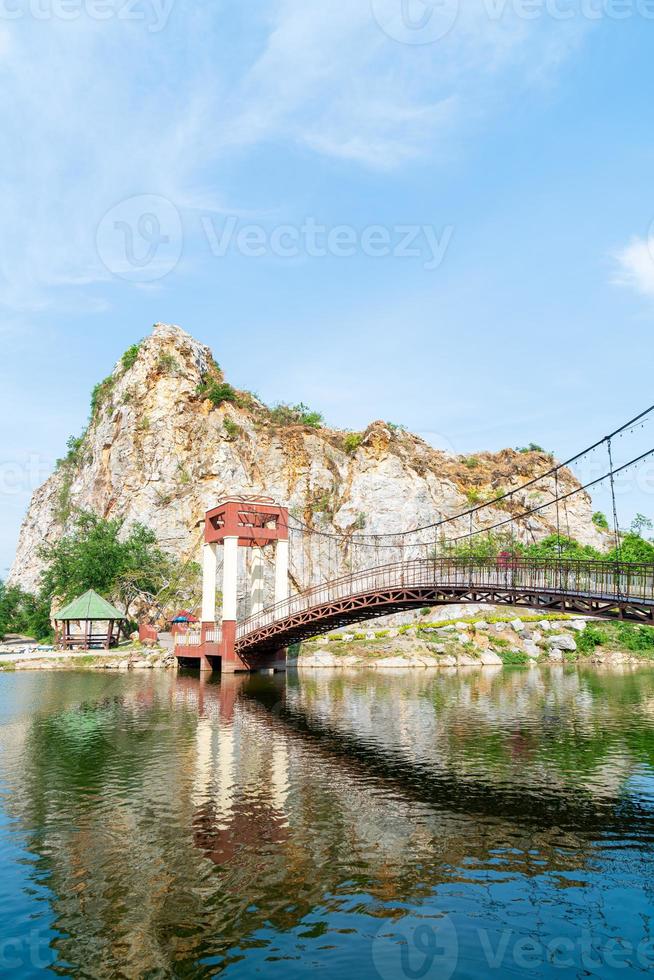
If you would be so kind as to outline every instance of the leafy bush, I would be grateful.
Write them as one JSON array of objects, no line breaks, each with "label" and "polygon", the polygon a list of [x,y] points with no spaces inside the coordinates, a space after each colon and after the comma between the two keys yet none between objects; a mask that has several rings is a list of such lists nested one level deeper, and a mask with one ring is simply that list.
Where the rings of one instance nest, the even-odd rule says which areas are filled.
[{"label": "leafy bush", "polygon": [[230,441],[236,439],[241,432],[241,427],[231,419],[227,417],[223,422],[223,426],[227,436]]},{"label": "leafy bush", "polygon": [[528,446],[524,447],[517,447],[517,451],[523,454],[532,453],[544,453],[546,452],[543,447],[538,444],[531,442]]},{"label": "leafy bush", "polygon": [[289,426],[301,425],[317,429],[322,428],[324,421],[323,416],[318,412],[312,410],[302,402],[296,405],[289,405],[284,403],[280,403],[270,409],[270,419],[273,424],[284,427]]},{"label": "leafy bush", "polygon": [[595,626],[589,625],[576,637],[577,648],[580,653],[585,654],[593,653],[596,647],[604,645],[607,641],[606,635]]},{"label": "leafy bush", "polygon": [[466,496],[468,503],[472,506],[483,502],[483,496],[480,491],[476,488],[471,488],[466,491]]},{"label": "leafy bush", "polygon": [[199,385],[198,394],[202,397],[211,401],[215,408],[226,402],[238,403],[238,395],[235,389],[229,383],[211,378]]},{"label": "leafy bush", "polygon": [[464,465],[469,469],[473,469],[477,468],[479,464],[479,460],[473,456],[474,457],[469,457],[463,460]]},{"label": "leafy bush", "polygon": [[594,525],[599,528],[604,530],[608,530],[609,526],[608,520],[605,514],[600,511],[598,511],[593,514],[592,520]]},{"label": "leafy bush", "polygon": [[522,666],[526,665],[531,661],[527,654],[520,651],[501,649],[497,651],[505,666]]},{"label": "leafy bush", "polygon": [[91,419],[93,420],[110,397],[116,384],[116,378],[112,375],[95,385],[91,394]]},{"label": "leafy bush", "polygon": [[67,455],[63,458],[57,460],[56,465],[57,470],[63,466],[74,466],[79,462],[83,445],[85,439],[86,431],[81,436],[77,437],[71,435],[66,442],[66,446],[68,450]]},{"label": "leafy bush", "polygon": [[130,370],[134,365],[137,360],[141,345],[142,344],[138,343],[130,346],[123,354],[121,360],[121,365],[123,372]]},{"label": "leafy bush", "polygon": [[397,424],[390,422],[386,422],[387,428],[392,432],[407,432],[407,426],[402,424]]},{"label": "leafy bush", "polygon": [[175,357],[170,352],[161,352],[157,358],[156,367],[160,373],[176,373],[179,369],[179,365]]},{"label": "leafy bush", "polygon": [[324,489],[317,489],[310,494],[309,503],[312,513],[323,514],[329,517],[333,515],[333,501],[331,491]]},{"label": "leafy bush", "polygon": [[633,652],[647,652],[654,656],[654,628],[635,626],[624,623],[617,624],[617,635],[619,643],[627,649]]},{"label": "leafy bush", "polygon": [[344,439],[344,451],[353,456],[361,445],[364,437],[362,433],[351,432],[346,435]]}]

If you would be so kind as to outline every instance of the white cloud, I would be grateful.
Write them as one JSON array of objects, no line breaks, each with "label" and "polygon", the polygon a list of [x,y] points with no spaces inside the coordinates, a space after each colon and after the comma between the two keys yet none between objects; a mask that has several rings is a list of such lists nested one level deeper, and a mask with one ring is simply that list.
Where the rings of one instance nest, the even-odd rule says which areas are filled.
[{"label": "white cloud", "polygon": [[[506,4],[500,17],[489,16],[487,0],[470,0],[458,4],[458,16],[452,29],[432,44],[403,44],[385,32],[373,15],[380,2],[368,0],[324,0],[319,4],[307,4],[301,0],[278,0],[272,26],[261,53],[244,77],[227,130],[228,139],[243,143],[282,138],[305,145],[322,153],[351,160],[374,169],[392,169],[428,150],[438,153],[457,125],[489,108],[505,85],[540,84],[568,53],[589,26],[579,20],[558,22],[543,18],[536,23],[521,18]],[[400,9],[401,0],[384,0],[385,7]],[[457,0],[445,0],[445,6],[457,5]]]},{"label": "white cloud", "polygon": [[617,265],[613,281],[617,284],[629,287],[644,295],[654,296],[654,237],[648,240],[641,238],[634,238],[627,246],[613,255]]},{"label": "white cloud", "polygon": [[[167,197],[186,218],[199,201],[212,198],[224,207],[218,177],[221,160],[265,142],[280,142],[365,167],[390,171],[419,156],[447,157],[454,142],[486,113],[497,110],[508,96],[556,64],[580,30],[576,24],[523,21],[508,13],[499,21],[484,14],[482,0],[468,0],[461,8],[455,29],[439,42],[418,46],[400,43],[384,33],[372,14],[370,0],[320,0],[263,0],[259,7],[223,4],[192,7],[176,3],[163,30],[152,32],[150,21],[94,20],[84,14],[75,20],[22,18],[0,28],[0,127],[4,138],[0,161],[0,306],[16,311],[44,311],[56,299],[58,308],[102,309],[103,302],[92,296],[111,276],[96,253],[95,234],[102,217],[119,202],[138,194]],[[250,206],[248,185],[239,190],[239,211]]]}]

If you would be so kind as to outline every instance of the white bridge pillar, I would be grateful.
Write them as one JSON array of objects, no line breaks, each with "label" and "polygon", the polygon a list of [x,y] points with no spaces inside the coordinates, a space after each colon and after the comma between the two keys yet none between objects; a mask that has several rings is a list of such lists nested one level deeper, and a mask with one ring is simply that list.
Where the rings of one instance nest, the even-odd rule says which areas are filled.
[{"label": "white bridge pillar", "polygon": [[238,566],[238,549],[239,537],[224,537],[223,584],[223,596],[222,621],[237,621],[237,588]]},{"label": "white bridge pillar", "polygon": [[215,623],[216,617],[216,600],[217,546],[214,544],[204,544],[202,558],[203,575],[202,584],[202,623]]},{"label": "white bridge pillar", "polygon": [[289,590],[288,583],[289,561],[289,540],[277,540],[275,548],[275,604],[283,601],[288,598]]},{"label": "white bridge pillar", "polygon": [[250,572],[250,611],[252,615],[259,613],[264,607],[265,598],[264,585],[264,554],[262,548],[256,546],[252,548]]}]

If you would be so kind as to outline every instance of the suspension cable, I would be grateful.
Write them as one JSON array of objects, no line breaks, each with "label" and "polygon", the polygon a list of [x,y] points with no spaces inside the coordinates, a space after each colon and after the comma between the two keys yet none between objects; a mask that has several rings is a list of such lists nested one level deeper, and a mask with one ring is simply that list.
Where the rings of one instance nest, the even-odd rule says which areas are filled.
[{"label": "suspension cable", "polygon": [[[526,490],[549,477],[558,478],[560,472],[628,430],[632,429],[654,411],[654,404],[609,434],[585,449],[530,480],[520,486],[489,500],[446,518],[441,518],[433,523],[408,530],[382,535],[367,534],[349,535],[350,541],[357,539],[356,543],[364,547],[363,540],[378,537],[404,537],[423,531],[438,529],[459,519],[493,507]],[[322,531],[311,528],[298,518],[294,518],[299,525],[298,529],[312,535],[329,537],[341,540],[347,532],[338,533]],[[559,498],[562,502],[575,493],[569,493]]]}]

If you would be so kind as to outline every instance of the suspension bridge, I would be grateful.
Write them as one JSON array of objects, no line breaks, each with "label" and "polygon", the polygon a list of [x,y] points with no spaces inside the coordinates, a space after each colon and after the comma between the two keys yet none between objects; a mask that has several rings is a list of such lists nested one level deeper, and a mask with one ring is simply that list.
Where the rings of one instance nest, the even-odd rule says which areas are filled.
[{"label": "suspension bridge", "polygon": [[[429,525],[392,534],[363,533],[355,527],[339,533],[311,526],[270,497],[229,497],[204,515],[202,548],[203,596],[200,627],[175,634],[175,653],[180,664],[229,673],[268,667],[284,669],[287,646],[347,625],[411,609],[453,603],[484,603],[654,624],[654,564],[622,561],[615,488],[617,477],[654,454],[653,448],[616,467],[614,460],[614,441],[644,425],[652,416],[654,406],[588,448],[521,485],[457,514],[441,515]],[[571,560],[563,552],[569,500],[606,481],[611,491],[614,549],[610,560]],[[548,521],[559,545],[553,558],[522,557],[521,548],[536,516]],[[607,454],[607,470],[595,479],[563,490],[563,471],[598,450]],[[218,573],[222,575],[222,605],[220,621],[216,617]]]}]

